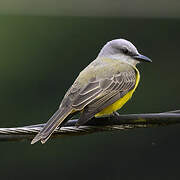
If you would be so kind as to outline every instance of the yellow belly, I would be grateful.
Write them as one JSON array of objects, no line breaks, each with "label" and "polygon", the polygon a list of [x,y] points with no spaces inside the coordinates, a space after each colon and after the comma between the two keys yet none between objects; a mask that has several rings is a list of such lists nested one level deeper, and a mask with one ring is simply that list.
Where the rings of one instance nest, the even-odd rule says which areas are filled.
[{"label": "yellow belly", "polygon": [[121,108],[132,96],[132,95],[137,87],[140,79],[140,75],[139,72],[136,67],[134,67],[137,73],[136,78],[136,83],[134,89],[133,89],[130,91],[124,96],[120,99],[118,100],[114,103],[110,105],[104,109],[100,112],[95,115],[95,117],[107,115],[111,114]]}]

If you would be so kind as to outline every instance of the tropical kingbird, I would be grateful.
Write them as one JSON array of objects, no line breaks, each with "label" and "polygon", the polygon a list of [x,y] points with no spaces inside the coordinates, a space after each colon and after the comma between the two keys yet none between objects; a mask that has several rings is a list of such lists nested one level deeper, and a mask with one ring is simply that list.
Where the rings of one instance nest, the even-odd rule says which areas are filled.
[{"label": "tropical kingbird", "polygon": [[79,75],[68,91],[66,93],[58,109],[42,129],[35,137],[30,144],[33,144],[40,140],[43,143],[45,143],[58,126],[62,126],[66,121],[76,113],[80,111],[80,117],[76,125],[78,126],[82,125],[95,116],[95,117],[113,114],[125,104],[131,97],[135,90],[138,85],[140,79],[140,75],[138,69],[136,68],[136,64],[142,61],[147,62],[152,62],[149,58],[145,56],[140,54],[134,45],[130,42],[124,39],[115,39],[105,44],[98,55],[96,59],[87,66]]}]

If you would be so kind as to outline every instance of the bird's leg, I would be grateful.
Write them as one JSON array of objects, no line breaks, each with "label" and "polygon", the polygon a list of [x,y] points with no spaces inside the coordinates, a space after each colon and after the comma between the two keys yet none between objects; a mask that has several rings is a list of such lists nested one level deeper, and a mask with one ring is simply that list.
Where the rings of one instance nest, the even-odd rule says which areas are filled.
[{"label": "bird's leg", "polygon": [[121,115],[116,111],[115,111],[111,114],[115,117],[119,117]]}]

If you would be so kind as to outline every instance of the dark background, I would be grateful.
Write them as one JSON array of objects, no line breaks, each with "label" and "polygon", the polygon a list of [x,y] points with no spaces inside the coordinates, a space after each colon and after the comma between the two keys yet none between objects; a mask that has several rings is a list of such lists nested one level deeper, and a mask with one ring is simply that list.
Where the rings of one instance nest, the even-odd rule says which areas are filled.
[{"label": "dark background", "polygon": [[[180,87],[180,70],[179,45],[180,19],[150,18],[82,17],[14,16],[16,15],[6,16],[0,15],[0,80],[1,84],[0,93],[0,110],[1,114],[0,127],[12,127],[36,124],[46,122],[58,107],[63,95],[72,83],[80,71],[96,58],[99,51],[107,41],[118,38],[124,38],[130,40],[138,49],[143,54],[151,58],[154,62],[150,64],[141,64],[137,66],[141,73],[141,81],[132,99],[122,108],[121,113],[137,113],[160,112],[180,109],[180,99],[179,95]],[[39,144],[31,145],[30,141],[12,142],[0,142],[0,173],[1,179],[37,179],[108,179],[136,179],[157,180],[161,179],[168,180],[180,179],[179,168],[180,170],[180,126],[176,125],[162,128],[156,128],[140,129],[108,133],[100,133],[82,136],[51,139],[44,145]]]}]

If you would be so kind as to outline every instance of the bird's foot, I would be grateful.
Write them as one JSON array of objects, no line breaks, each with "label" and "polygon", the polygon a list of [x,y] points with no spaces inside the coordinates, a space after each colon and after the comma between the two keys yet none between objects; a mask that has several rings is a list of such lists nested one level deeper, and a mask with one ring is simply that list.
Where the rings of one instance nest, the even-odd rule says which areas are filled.
[{"label": "bird's foot", "polygon": [[111,114],[115,117],[119,117],[121,115],[116,111],[115,111]]}]

